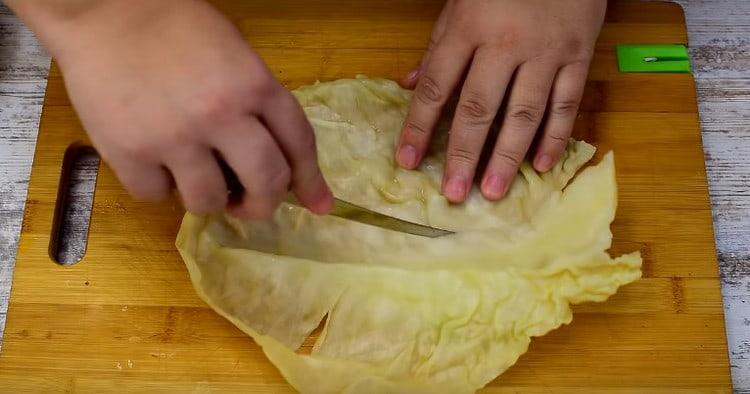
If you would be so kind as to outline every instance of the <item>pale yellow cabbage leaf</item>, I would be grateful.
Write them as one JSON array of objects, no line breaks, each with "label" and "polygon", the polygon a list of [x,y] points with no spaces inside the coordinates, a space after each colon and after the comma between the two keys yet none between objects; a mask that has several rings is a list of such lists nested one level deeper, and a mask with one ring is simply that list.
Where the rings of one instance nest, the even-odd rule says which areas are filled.
[{"label": "pale yellow cabbage leaf", "polygon": [[[269,222],[238,221],[221,215],[202,217],[186,214],[176,242],[198,294],[215,310],[253,337],[291,385],[305,393],[397,393],[474,392],[510,367],[527,348],[531,337],[542,335],[572,320],[570,304],[588,301],[603,301],[622,285],[639,279],[641,260],[637,252],[613,259],[606,253],[612,238],[609,228],[616,210],[616,186],[612,153],[607,154],[600,163],[576,173],[594,154],[593,146],[572,140],[562,161],[551,172],[539,175],[525,162],[507,197],[499,203],[486,202],[474,189],[466,205],[449,205],[439,192],[445,137],[439,137],[431,155],[417,172],[398,169],[393,160],[395,144],[411,95],[391,81],[360,78],[306,86],[294,92],[315,128],[322,168],[337,197],[395,216],[458,231],[455,235],[432,239],[393,232],[333,217],[317,217],[298,207],[283,205]],[[325,326],[309,356],[295,351],[327,315]]]}]

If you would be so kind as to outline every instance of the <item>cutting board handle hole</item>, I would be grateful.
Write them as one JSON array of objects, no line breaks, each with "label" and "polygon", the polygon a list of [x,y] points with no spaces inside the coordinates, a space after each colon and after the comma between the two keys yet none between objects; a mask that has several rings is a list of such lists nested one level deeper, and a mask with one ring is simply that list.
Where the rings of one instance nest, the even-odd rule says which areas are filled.
[{"label": "cutting board handle hole", "polygon": [[94,193],[100,160],[99,156],[93,147],[79,144],[73,144],[66,149],[64,156],[50,239],[49,252],[50,258],[55,262],[62,265],[72,265],[82,260],[86,250]]}]

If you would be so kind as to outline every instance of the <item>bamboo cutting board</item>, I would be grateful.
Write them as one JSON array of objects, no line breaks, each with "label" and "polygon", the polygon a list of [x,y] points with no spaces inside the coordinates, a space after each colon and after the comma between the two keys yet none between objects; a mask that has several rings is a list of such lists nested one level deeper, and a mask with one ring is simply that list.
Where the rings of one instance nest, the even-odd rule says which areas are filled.
[{"label": "bamboo cutting board", "polygon": [[[595,144],[600,149],[596,160],[609,149],[615,150],[620,202],[614,232],[613,255],[639,249],[644,257],[643,279],[622,289],[606,303],[577,305],[573,323],[533,341],[529,350],[512,369],[490,384],[486,392],[585,392],[610,390],[620,392],[730,392],[730,382],[723,314],[693,80],[689,74],[620,74],[615,64],[614,45],[622,43],[687,43],[684,15],[678,6],[664,3],[612,2],[597,48],[575,136]],[[173,243],[183,211],[176,203],[148,204],[131,201],[106,165],[99,170],[86,255],[80,263],[63,268],[48,257],[63,154],[71,144],[85,145],[87,140],[68,101],[58,69],[52,66],[29,189],[0,364],[0,391],[101,392],[113,391],[288,392],[292,390],[249,337],[210,310],[195,294]],[[417,63],[440,5],[438,1],[257,0],[253,1],[216,1],[266,59],[276,76],[288,87],[362,74],[397,79]]]}]

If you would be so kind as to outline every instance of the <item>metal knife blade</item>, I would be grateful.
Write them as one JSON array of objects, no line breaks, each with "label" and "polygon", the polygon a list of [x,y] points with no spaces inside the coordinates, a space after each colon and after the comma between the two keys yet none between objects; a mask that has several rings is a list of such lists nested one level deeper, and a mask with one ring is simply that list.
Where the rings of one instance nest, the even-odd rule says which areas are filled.
[{"label": "metal knife blade", "polygon": [[[426,237],[434,238],[446,235],[453,234],[454,232],[404,220],[370,210],[340,199],[334,198],[334,205],[329,215],[370,225],[390,230]],[[288,192],[286,202],[299,206],[300,204],[292,194]]]},{"label": "metal knife blade", "polygon": [[[416,235],[433,238],[455,233],[451,231],[432,227],[400,219],[370,210],[342,200],[334,198],[334,206],[332,210],[329,214],[335,216],[386,229]],[[230,200],[239,200],[244,192],[244,188],[234,172],[224,160],[217,158],[229,191]],[[287,193],[285,201],[298,206],[301,206],[292,193]]]}]

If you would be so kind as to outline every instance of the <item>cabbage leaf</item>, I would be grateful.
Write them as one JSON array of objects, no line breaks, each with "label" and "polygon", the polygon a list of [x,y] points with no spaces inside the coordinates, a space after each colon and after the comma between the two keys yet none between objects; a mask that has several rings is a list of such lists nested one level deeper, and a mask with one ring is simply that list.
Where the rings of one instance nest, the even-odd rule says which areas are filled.
[{"label": "cabbage leaf", "polygon": [[[292,386],[304,393],[396,393],[475,392],[514,364],[527,349],[531,339],[572,321],[571,304],[605,300],[620,287],[640,277],[641,258],[637,252],[612,259],[607,253],[612,237],[609,227],[614,218],[617,201],[613,154],[608,152],[598,164],[580,170],[594,155],[594,146],[572,139],[561,161],[550,171],[541,175],[524,162],[508,194],[501,202],[485,201],[475,188],[464,205],[451,205],[440,194],[446,123],[442,123],[430,154],[417,172],[400,169],[394,162],[394,147],[412,94],[391,81],[360,77],[303,87],[294,92],[315,129],[321,167],[336,197],[394,216],[456,231],[452,236],[426,238],[382,229],[330,216],[317,216],[293,205],[282,205],[270,221],[240,221],[224,215],[198,216],[186,214],[176,241],[198,295],[219,313],[253,338]],[[324,321],[324,326],[309,355],[298,351],[303,342]]]}]

